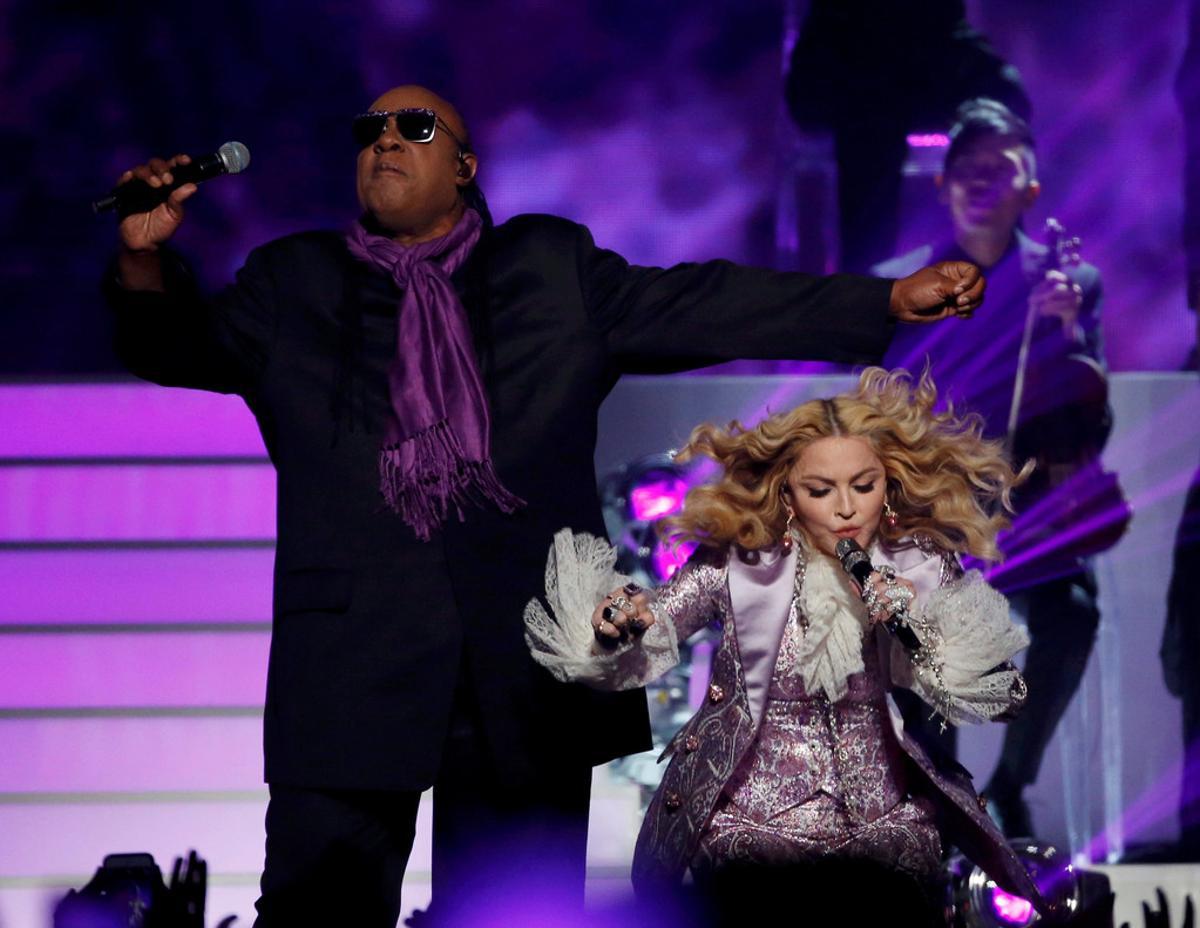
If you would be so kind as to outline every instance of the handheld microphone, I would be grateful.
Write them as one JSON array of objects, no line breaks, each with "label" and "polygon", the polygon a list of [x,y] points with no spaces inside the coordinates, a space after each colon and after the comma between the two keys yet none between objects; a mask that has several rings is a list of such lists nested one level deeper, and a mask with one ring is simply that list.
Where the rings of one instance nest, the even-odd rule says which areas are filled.
[{"label": "handheld microphone", "polygon": [[[843,568],[859,585],[864,591],[868,588],[870,574],[876,570],[866,552],[853,538],[843,538],[836,543],[835,552]],[[907,604],[900,601],[894,611],[882,623],[890,634],[898,640],[908,651],[917,651],[922,644],[908,624]]]},{"label": "handheld microphone", "polygon": [[173,184],[154,187],[139,179],[134,179],[117,187],[108,195],[92,202],[93,213],[98,214],[115,210],[122,219],[132,214],[148,212],[167,200],[174,190],[189,183],[199,183],[227,174],[237,174],[244,170],[250,162],[250,153],[244,144],[234,141],[224,143],[217,152],[193,159],[188,165],[179,165],[171,169]]}]

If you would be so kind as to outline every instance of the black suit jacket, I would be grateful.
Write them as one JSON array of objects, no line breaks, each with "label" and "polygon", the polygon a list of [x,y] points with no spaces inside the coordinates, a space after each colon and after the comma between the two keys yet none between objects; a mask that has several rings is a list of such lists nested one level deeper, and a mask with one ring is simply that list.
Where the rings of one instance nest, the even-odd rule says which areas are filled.
[{"label": "black suit jacket", "polygon": [[739,357],[877,361],[888,343],[890,281],[848,277],[823,278],[750,269],[719,261],[663,269],[631,266],[614,252],[597,248],[584,227],[552,216],[520,216],[487,233],[455,280],[471,320],[490,404],[494,463],[505,486],[529,504],[512,515],[475,507],[423,544],[380,500],[376,460],[388,410],[386,370],[395,353],[395,311],[400,297],[390,280],[350,257],[339,234],[321,231],[285,237],[253,251],[233,286],[209,301],[199,294],[182,263],[168,261],[167,293],[126,292],[110,280],[107,294],[117,316],[118,350],[131,371],[154,382],[241,394],[257,419],[278,476],[278,524],[273,629],[265,716],[266,776],[272,783],[333,788],[424,789],[434,781],[459,671],[467,672],[501,776],[515,784],[548,763],[594,764],[650,746],[644,693],[604,694],[555,682],[529,658],[523,639],[523,605],[540,591],[553,532],[565,526],[604,535],[593,464],[598,406],[622,373],[676,370]]}]

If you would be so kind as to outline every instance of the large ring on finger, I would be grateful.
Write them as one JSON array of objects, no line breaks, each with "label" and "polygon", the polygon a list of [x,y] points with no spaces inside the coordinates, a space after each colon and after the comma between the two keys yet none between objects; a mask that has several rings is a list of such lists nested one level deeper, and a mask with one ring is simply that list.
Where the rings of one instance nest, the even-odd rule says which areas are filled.
[{"label": "large ring on finger", "polygon": [[612,601],[613,605],[629,616],[636,614],[636,609],[632,603],[623,596],[615,596]]},{"label": "large ring on finger", "polygon": [[611,606],[606,606],[601,610],[602,620],[611,621],[616,614]]},{"label": "large ring on finger", "polygon": [[890,602],[906,604],[914,598],[914,594],[910,589],[891,583],[886,591],[885,596]]},{"label": "large ring on finger", "polygon": [[896,570],[890,565],[883,565],[878,570],[879,574],[889,586],[894,585],[896,578]]}]

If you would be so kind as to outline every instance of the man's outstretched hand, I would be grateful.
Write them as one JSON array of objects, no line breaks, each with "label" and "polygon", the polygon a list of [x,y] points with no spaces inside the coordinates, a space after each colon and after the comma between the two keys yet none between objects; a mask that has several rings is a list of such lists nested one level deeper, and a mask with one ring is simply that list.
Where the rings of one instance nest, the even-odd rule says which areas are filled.
[{"label": "man's outstretched hand", "polygon": [[986,283],[978,267],[968,262],[956,261],[944,261],[921,269],[913,274],[895,281],[891,293],[890,312],[899,322],[914,323],[926,323],[954,316],[969,318],[982,302]]}]

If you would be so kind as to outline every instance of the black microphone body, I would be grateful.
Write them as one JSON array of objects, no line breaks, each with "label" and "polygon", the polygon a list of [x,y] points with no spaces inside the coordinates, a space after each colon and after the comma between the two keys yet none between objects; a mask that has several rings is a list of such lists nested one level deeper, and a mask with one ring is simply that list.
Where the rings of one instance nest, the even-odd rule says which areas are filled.
[{"label": "black microphone body", "polygon": [[[869,556],[857,542],[850,538],[844,538],[837,543],[835,552],[845,571],[852,576],[865,592],[870,582],[869,577],[876,569],[871,563]],[[908,624],[907,605],[901,602],[897,609],[882,623],[891,635],[897,639],[908,651],[917,651],[921,646],[921,642]]]},{"label": "black microphone body", "polygon": [[249,164],[250,156],[247,148],[239,142],[228,142],[216,152],[193,159],[189,164],[175,166],[171,171],[174,183],[153,187],[141,179],[134,179],[117,187],[108,195],[92,202],[92,209],[96,214],[115,210],[120,218],[139,213],[149,212],[165,201],[175,189],[190,183],[200,183],[223,175],[240,173]]}]

